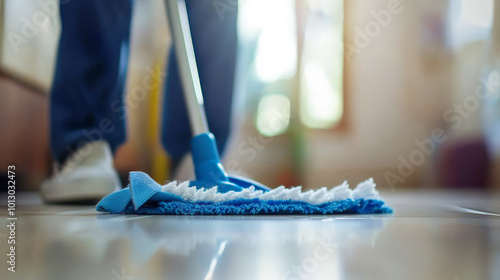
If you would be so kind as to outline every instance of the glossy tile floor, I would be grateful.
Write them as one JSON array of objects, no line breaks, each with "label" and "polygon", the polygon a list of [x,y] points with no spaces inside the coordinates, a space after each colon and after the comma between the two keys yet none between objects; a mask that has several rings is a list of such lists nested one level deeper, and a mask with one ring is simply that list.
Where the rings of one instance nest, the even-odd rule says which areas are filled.
[{"label": "glossy tile floor", "polygon": [[17,194],[16,273],[7,271],[7,243],[6,196],[2,197],[0,241],[1,263],[0,279],[62,279],[66,280],[87,279],[123,280],[156,279],[432,279],[438,280],[487,279],[500,279],[500,196],[469,193],[404,193],[382,194],[395,210],[395,215],[337,216],[262,216],[256,217],[224,216],[189,217],[179,216],[123,216],[96,213],[90,206],[44,206],[36,194]]}]

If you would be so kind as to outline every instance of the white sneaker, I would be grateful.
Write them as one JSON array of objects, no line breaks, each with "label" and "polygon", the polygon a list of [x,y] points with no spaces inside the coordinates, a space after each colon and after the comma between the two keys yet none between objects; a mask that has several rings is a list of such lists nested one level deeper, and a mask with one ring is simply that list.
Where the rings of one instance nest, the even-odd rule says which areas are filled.
[{"label": "white sneaker", "polygon": [[121,183],[118,174],[113,166],[113,156],[108,143],[104,141],[97,141],[95,142],[90,142],[72,153],[66,160],[62,168],[55,167],[53,176],[44,181],[41,186],[41,192],[45,201],[51,203],[57,203],[87,201],[96,201],[117,190],[121,189]]}]

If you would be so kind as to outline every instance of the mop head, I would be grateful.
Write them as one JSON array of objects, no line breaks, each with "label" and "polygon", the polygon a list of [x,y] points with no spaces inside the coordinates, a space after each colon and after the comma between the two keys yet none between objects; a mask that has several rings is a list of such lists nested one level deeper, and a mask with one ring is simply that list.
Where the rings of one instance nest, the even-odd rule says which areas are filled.
[{"label": "mop head", "polygon": [[325,187],[319,189],[302,192],[301,187],[286,188],[282,186],[266,192],[256,189],[252,186],[239,192],[218,193],[216,187],[206,189],[202,188],[190,187],[188,181],[182,183],[172,182],[162,186],[156,182],[143,172],[131,172],[129,178],[130,182],[128,187],[107,196],[100,201],[96,206],[97,211],[121,214],[170,215],[263,215],[318,214],[324,215],[331,214],[359,214],[392,213],[392,209],[386,206],[375,189],[375,185],[372,178],[361,183],[352,191],[346,182],[336,187],[329,189]]}]

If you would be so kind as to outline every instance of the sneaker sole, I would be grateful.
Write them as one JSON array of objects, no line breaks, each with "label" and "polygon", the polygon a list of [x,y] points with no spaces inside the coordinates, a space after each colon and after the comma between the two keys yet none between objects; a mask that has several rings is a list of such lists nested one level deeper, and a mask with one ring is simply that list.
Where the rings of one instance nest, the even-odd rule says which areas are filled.
[{"label": "sneaker sole", "polygon": [[110,181],[109,178],[104,179],[102,178],[80,178],[72,181],[72,184],[64,184],[42,186],[42,195],[46,203],[66,203],[88,201],[86,202],[94,201],[98,201],[107,195],[119,189],[115,184],[116,183]]}]

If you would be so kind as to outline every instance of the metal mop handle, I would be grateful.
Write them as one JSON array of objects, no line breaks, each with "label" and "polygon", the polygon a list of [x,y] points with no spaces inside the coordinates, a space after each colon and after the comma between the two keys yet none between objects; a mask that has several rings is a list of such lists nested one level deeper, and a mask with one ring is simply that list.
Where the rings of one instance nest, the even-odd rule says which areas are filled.
[{"label": "metal mop handle", "polygon": [[209,132],[205,111],[203,97],[198,72],[189,24],[185,0],[166,0],[165,2],[177,60],[182,85],[189,118],[193,136]]}]

